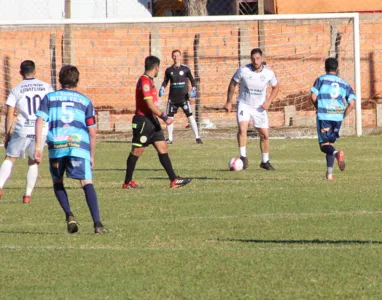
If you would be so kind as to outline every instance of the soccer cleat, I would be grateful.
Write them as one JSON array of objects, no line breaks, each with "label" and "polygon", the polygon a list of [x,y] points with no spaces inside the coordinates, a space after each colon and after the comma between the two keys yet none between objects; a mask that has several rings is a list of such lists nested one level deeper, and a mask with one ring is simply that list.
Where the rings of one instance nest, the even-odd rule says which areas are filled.
[{"label": "soccer cleat", "polygon": [[94,227],[94,233],[97,234],[103,235],[104,233],[104,228],[101,222],[95,222]]},{"label": "soccer cleat", "polygon": [[23,198],[23,203],[30,203],[31,199],[31,196],[28,196],[24,195]]},{"label": "soccer cleat", "polygon": [[197,138],[196,141],[197,144],[203,144],[202,140],[199,138]]},{"label": "soccer cleat", "polygon": [[275,168],[271,165],[269,159],[267,162],[263,163],[263,161],[260,165],[260,168],[262,168],[266,170],[275,170]]},{"label": "soccer cleat", "polygon": [[68,233],[72,234],[78,232],[78,226],[76,221],[74,217],[75,216],[68,216],[67,219],[67,229]]},{"label": "soccer cleat", "polygon": [[341,171],[344,171],[345,169],[345,159],[344,152],[343,150],[339,150],[337,153],[336,157],[338,162],[338,166]]},{"label": "soccer cleat", "polygon": [[173,144],[173,141],[169,139],[166,139],[166,143],[169,144]]},{"label": "soccer cleat", "polygon": [[181,187],[191,182],[192,179],[190,178],[184,178],[177,176],[174,181],[171,181],[170,186],[170,188],[176,188]]},{"label": "soccer cleat", "polygon": [[334,177],[332,173],[328,173],[327,171],[326,175],[326,179],[328,180],[332,180],[330,181],[334,180]]},{"label": "soccer cleat", "polygon": [[240,156],[241,161],[242,159],[243,165],[243,169],[249,168],[248,167],[249,163],[248,162],[248,158],[243,156]]},{"label": "soccer cleat", "polygon": [[122,186],[123,189],[138,189],[138,187],[135,182],[136,181],[132,180],[128,183],[126,183],[124,182]]}]

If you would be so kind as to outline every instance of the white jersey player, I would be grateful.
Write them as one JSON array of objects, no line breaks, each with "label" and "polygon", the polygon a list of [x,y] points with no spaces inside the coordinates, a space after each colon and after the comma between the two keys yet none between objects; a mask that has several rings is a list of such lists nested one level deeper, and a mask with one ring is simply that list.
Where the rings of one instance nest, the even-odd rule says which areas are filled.
[{"label": "white jersey player", "polygon": [[[269,131],[268,110],[271,103],[278,93],[279,87],[277,79],[273,71],[269,69],[262,64],[262,52],[260,48],[256,48],[251,51],[251,64],[246,65],[238,69],[232,78],[228,88],[227,97],[227,101],[224,107],[229,113],[232,109],[232,100],[236,85],[240,83],[240,88],[237,103],[237,112],[238,132],[237,136],[241,158],[244,165],[244,169],[248,167],[248,161],[246,153],[247,135],[248,124],[251,119],[260,137],[260,146],[262,155],[260,167],[267,170],[274,170],[269,161]],[[267,87],[271,85],[271,92],[267,100]]]},{"label": "white jersey player", "polygon": [[[13,165],[15,161],[18,157],[25,157],[26,152],[28,155],[28,169],[26,181],[26,188],[23,200],[24,204],[30,202],[32,192],[38,177],[38,163],[34,160],[35,144],[35,130],[36,112],[39,108],[40,102],[46,94],[53,91],[52,87],[47,83],[41,81],[34,78],[35,74],[35,65],[33,61],[27,60],[21,63],[20,68],[20,74],[23,78],[22,82],[12,89],[7,99],[6,133],[4,144],[6,148],[6,157],[0,168],[0,198],[2,195],[2,190],[5,183],[11,174]],[[14,121],[14,114],[17,109],[18,116],[12,137],[11,133]],[[44,138],[42,141],[41,150],[44,146],[48,129],[45,124],[44,133]]]}]

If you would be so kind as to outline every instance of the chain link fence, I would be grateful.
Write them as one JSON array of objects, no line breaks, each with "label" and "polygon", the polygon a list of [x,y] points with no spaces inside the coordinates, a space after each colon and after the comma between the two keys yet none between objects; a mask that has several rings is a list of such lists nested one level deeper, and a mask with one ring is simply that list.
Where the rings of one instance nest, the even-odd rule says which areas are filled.
[{"label": "chain link fence", "polygon": [[14,1],[4,0],[0,0],[0,21],[46,20],[61,20],[67,17],[68,8],[70,8],[70,19],[85,19],[89,20],[106,19],[121,19],[133,17],[150,17],[173,16],[198,15],[238,15],[257,14],[258,10],[258,4],[257,0],[156,0],[20,0]]}]

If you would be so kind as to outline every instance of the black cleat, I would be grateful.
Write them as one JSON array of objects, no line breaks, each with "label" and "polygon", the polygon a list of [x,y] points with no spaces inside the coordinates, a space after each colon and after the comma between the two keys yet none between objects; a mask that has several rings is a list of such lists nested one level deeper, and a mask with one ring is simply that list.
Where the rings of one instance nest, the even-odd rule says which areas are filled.
[{"label": "black cleat", "polygon": [[104,228],[101,222],[95,222],[94,227],[94,233],[97,234],[103,235],[104,233]]},{"label": "black cleat", "polygon": [[67,229],[68,233],[72,234],[78,232],[78,226],[76,221],[74,217],[75,216],[68,216],[66,220],[67,222]]},{"label": "black cleat", "polygon": [[170,188],[178,188],[183,186],[191,182],[193,180],[190,178],[184,178],[177,176],[174,181],[171,181],[170,186]]},{"label": "black cleat", "polygon": [[173,144],[173,141],[169,139],[166,139],[166,143],[169,144]]},{"label": "black cleat", "polygon": [[196,141],[197,144],[203,144],[202,140],[199,138],[197,138]]},{"label": "black cleat", "polygon": [[269,159],[266,163],[262,163],[260,164],[260,168],[262,168],[266,170],[275,170],[275,168],[273,168],[272,164],[271,166]]},{"label": "black cleat", "polygon": [[248,158],[243,156],[240,156],[241,161],[242,159],[243,165],[243,169],[247,169],[249,164],[248,162]]}]

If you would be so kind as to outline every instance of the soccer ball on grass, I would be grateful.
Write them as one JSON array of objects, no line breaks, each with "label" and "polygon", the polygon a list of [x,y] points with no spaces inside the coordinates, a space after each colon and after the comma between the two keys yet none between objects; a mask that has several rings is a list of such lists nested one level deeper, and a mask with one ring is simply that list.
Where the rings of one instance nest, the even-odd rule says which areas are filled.
[{"label": "soccer ball on grass", "polygon": [[228,167],[230,171],[241,171],[243,168],[243,162],[240,158],[234,157],[235,158],[231,158],[228,163]]}]

